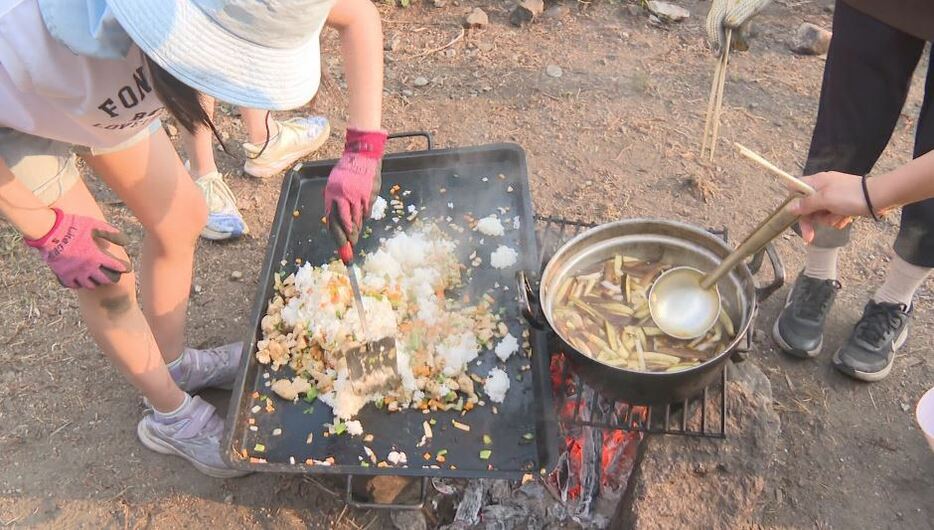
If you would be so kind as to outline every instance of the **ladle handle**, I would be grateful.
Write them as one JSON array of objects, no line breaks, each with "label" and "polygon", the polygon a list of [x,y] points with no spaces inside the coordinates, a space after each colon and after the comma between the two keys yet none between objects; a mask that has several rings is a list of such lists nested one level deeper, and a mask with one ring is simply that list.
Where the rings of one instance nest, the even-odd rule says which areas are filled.
[{"label": "ladle handle", "polygon": [[729,255],[712,271],[703,277],[699,285],[704,289],[709,289],[738,264],[745,259],[753,255],[797,221],[798,217],[791,209],[793,202],[801,196],[800,194],[792,194],[767,218]]}]

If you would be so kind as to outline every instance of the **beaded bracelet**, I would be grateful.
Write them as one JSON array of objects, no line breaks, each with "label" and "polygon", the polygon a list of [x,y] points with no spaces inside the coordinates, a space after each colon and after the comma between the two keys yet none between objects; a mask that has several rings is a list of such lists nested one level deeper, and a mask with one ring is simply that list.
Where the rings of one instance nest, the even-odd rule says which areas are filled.
[{"label": "beaded bracelet", "polygon": [[880,219],[876,213],[872,203],[870,197],[867,184],[867,176],[863,175],[861,180],[862,188],[863,193],[866,204],[873,219],[878,222]]}]

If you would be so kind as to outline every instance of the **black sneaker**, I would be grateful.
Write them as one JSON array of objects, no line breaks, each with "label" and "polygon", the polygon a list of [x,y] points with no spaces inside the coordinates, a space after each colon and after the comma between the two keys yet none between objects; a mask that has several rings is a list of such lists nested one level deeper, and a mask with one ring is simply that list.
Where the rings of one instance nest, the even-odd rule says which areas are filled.
[{"label": "black sneaker", "polygon": [[817,279],[806,276],[802,273],[798,277],[786,300],[786,304],[773,327],[773,337],[778,346],[787,354],[800,358],[809,358],[818,355],[822,347],[824,323],[841,285],[838,281]]},{"label": "black sneaker", "polygon": [[832,359],[833,366],[845,374],[863,381],[879,381],[887,376],[892,367],[896,350],[906,341],[908,333],[907,325],[912,310],[903,304],[881,303],[869,301],[865,307],[863,315],[844,345],[837,350]]}]

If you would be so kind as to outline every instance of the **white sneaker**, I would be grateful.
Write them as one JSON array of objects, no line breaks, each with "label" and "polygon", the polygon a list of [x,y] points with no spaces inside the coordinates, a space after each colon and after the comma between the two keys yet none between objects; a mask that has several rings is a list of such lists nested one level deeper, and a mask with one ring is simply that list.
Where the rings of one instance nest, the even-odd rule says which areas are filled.
[{"label": "white sneaker", "polygon": [[320,116],[308,116],[310,117],[295,118],[277,123],[279,127],[279,134],[270,140],[264,150],[262,144],[243,143],[243,147],[248,159],[244,165],[244,170],[247,174],[260,178],[272,177],[287,168],[300,159],[319,149],[329,137],[330,127],[327,118]]},{"label": "white sneaker", "polygon": [[177,361],[169,364],[168,369],[177,385],[185,392],[193,393],[205,388],[218,388],[230,390],[236,378],[242,351],[242,341],[217,347],[200,350],[186,347]]},{"label": "white sneaker", "polygon": [[209,211],[207,223],[200,234],[203,238],[211,240],[225,240],[239,237],[250,232],[236,204],[236,199],[219,172],[215,171],[198,178],[195,182],[203,192]]},{"label": "white sneaker", "polygon": [[214,407],[200,398],[187,396],[185,402],[179,411],[168,416],[149,410],[139,423],[137,429],[138,438],[145,447],[162,454],[179,456],[187,460],[197,469],[203,473],[214,478],[232,478],[246,475],[250,473],[232,468],[222,459],[221,441],[224,430],[224,422],[218,415]]}]

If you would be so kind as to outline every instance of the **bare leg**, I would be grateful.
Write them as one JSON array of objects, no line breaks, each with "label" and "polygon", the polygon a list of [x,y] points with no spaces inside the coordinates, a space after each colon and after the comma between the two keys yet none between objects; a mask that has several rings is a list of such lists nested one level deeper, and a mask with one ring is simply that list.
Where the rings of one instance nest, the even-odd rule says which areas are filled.
[{"label": "bare leg", "polygon": [[[191,172],[196,178],[217,171],[217,167],[214,159],[213,138],[211,131],[201,126],[193,135],[183,128],[180,132],[185,151],[189,159]],[[213,120],[215,101],[211,96],[201,95],[202,104],[209,115]]]},{"label": "bare leg", "polygon": [[181,354],[184,345],[186,314],[192,275],[193,259],[199,232],[206,222],[207,211],[203,196],[192,181],[163,130],[160,129],[149,138],[123,151],[86,157],[88,163],[127,205],[137,217],[146,231],[141,260],[141,292],[144,303],[143,311],[165,361],[170,363]]},{"label": "bare leg", "polygon": [[[124,274],[117,284],[98,287],[94,290],[80,289],[76,291],[81,313],[91,334],[104,353],[133,385],[143,393],[157,410],[165,412],[177,409],[184,401],[185,395],[176,385],[168,371],[150,327],[137,303],[135,274]],[[53,205],[67,212],[99,219],[105,218],[83,182],[79,182]],[[109,252],[122,259],[126,259],[122,248],[106,243]]]},{"label": "bare leg", "polygon": [[[247,129],[248,141],[255,145],[263,145],[267,139],[267,119],[268,111],[264,110],[247,108],[241,108],[241,116]],[[268,120],[269,136],[271,138],[275,137],[279,131],[277,122],[270,115]]]}]

